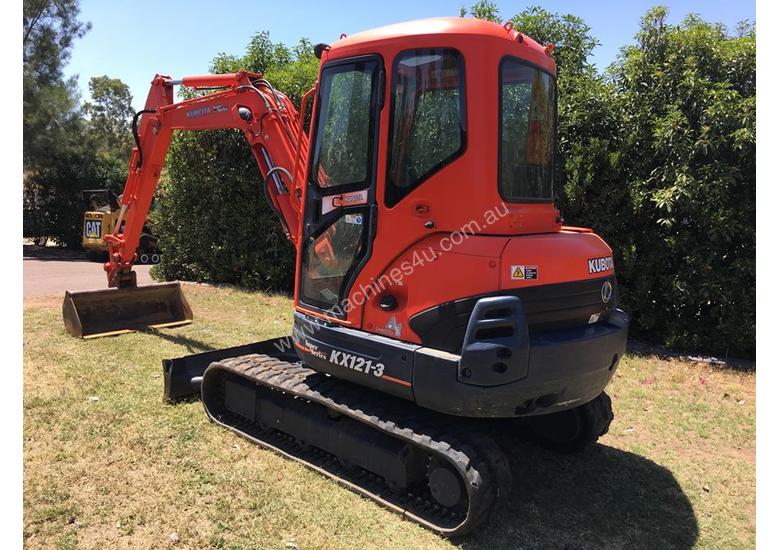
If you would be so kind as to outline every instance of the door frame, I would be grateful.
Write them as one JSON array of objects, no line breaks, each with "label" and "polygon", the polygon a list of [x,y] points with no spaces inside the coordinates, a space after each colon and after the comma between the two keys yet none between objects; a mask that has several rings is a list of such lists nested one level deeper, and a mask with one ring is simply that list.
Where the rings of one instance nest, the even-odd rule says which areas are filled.
[{"label": "door frame", "polygon": [[[376,68],[372,78],[370,126],[373,143],[371,150],[370,176],[366,185],[347,184],[328,188],[321,188],[311,177],[315,158],[314,152],[316,148],[319,130],[322,86],[319,85],[312,117],[313,121],[309,149],[310,153],[305,174],[306,184],[301,231],[300,249],[296,259],[297,277],[296,306],[320,312],[339,319],[346,319],[347,313],[340,306],[347,297],[357,277],[371,256],[377,224],[378,207],[376,197],[378,170],[381,115],[384,105],[386,71],[383,57],[378,54],[368,54],[339,59],[325,63],[321,68],[319,81],[322,82],[322,74],[330,68],[372,61],[376,63]],[[303,264],[310,244],[344,215],[351,213],[361,213],[365,216],[362,247],[360,255],[344,276],[339,292],[339,296],[336,306],[325,307],[306,299],[302,292],[304,278],[306,274]],[[354,206],[339,206],[322,215],[322,202],[325,197],[363,191],[367,191],[366,203]]]}]

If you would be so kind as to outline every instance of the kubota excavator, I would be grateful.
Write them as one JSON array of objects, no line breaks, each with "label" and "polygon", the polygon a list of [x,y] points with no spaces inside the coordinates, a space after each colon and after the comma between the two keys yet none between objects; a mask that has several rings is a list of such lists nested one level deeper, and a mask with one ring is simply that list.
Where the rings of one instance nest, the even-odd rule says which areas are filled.
[{"label": "kubota excavator", "polygon": [[[177,283],[136,288],[132,269],[139,238],[173,131],[233,128],[243,132],[259,166],[267,199],[297,251],[292,336],[163,361],[166,397],[171,401],[199,391],[209,418],[256,443],[300,462],[415,521],[445,535],[465,534],[484,520],[512,483],[507,458],[495,439],[495,427],[510,418],[527,424],[543,444],[562,451],[578,450],[606,433],[613,415],[605,389],[625,350],[628,318],[618,307],[611,248],[589,229],[564,226],[553,201],[556,123],[556,72],[551,45],[543,47],[511,26],[472,19],[438,18],[382,27],[314,47],[321,64],[317,84],[302,99],[314,98],[309,132],[304,131],[306,116],[259,74],[245,72],[174,79],[158,75],[133,126],[136,141],[120,211],[125,228],[107,237],[111,255],[105,266],[111,289],[67,295],[63,309],[67,328],[73,335],[96,335],[141,327],[189,322],[193,317]],[[175,84],[211,92],[182,102],[174,101]]]}]

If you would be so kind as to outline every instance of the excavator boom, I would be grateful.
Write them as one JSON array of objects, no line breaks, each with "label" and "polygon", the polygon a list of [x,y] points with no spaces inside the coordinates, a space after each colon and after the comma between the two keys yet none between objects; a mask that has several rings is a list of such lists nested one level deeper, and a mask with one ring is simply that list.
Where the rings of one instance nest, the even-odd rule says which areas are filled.
[{"label": "excavator boom", "polygon": [[[284,233],[293,244],[297,243],[301,213],[301,171],[308,147],[308,136],[304,133],[302,118],[290,99],[274,88],[261,74],[241,71],[237,73],[186,77],[179,80],[157,74],[153,80],[144,109],[135,115],[132,127],[136,145],[129,162],[128,173],[114,232],[104,237],[110,253],[105,267],[109,290],[66,293],[62,309],[66,330],[72,335],[84,337],[111,335],[149,327],[169,327],[192,322],[192,313],[177,283],[138,287],[132,269],[142,231],[164,163],[174,130],[205,130],[233,128],[243,132],[258,165],[267,199],[280,220]],[[199,91],[218,90],[175,103],[174,85],[182,85]]]}]

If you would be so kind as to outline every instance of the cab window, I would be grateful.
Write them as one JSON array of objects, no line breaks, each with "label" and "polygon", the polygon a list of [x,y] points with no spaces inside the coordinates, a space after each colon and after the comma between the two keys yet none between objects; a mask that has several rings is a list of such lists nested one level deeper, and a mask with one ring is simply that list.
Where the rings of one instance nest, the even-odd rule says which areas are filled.
[{"label": "cab window", "polygon": [[393,206],[417,186],[461,154],[465,148],[466,140],[465,89],[463,59],[460,53],[453,49],[436,48],[404,51],[395,59],[393,70],[391,123],[386,195],[387,206]]},{"label": "cab window", "polygon": [[500,92],[499,188],[503,198],[511,202],[553,200],[555,99],[555,82],[551,75],[518,59],[507,57],[500,64]]},{"label": "cab window", "polygon": [[350,185],[362,186],[368,184],[372,173],[373,129],[372,88],[377,66],[376,60],[328,67],[323,71],[320,89],[320,103],[310,179],[323,189]]}]

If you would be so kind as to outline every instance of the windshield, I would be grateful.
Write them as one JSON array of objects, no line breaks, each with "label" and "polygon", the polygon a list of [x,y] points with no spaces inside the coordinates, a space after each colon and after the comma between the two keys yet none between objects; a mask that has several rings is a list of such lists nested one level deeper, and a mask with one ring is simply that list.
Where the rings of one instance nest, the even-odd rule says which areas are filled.
[{"label": "windshield", "polygon": [[553,164],[555,89],[554,78],[549,74],[518,59],[505,57],[500,66],[500,151],[499,186],[502,197],[509,201],[540,200],[551,200],[553,196]]}]

